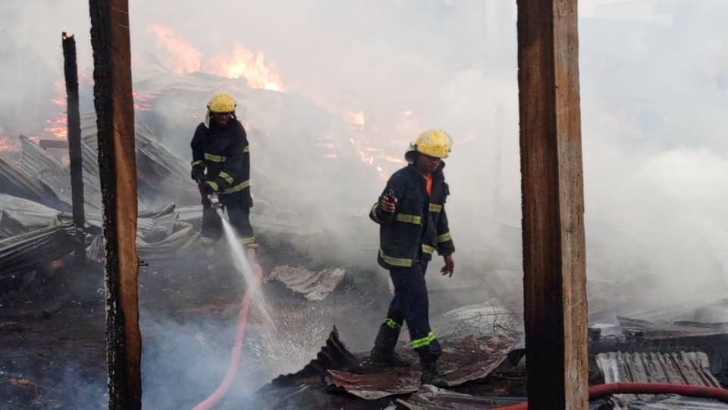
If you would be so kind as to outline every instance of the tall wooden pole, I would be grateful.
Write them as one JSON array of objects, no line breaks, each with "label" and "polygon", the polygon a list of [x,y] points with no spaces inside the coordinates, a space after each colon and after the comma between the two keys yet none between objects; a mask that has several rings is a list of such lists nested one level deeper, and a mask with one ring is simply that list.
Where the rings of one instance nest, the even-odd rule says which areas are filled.
[{"label": "tall wooden pole", "polygon": [[86,264],[85,235],[84,227],[85,223],[83,174],[79,100],[79,84],[78,79],[76,45],[74,37],[62,32],[62,44],[64,60],[64,69],[67,98],[67,133],[70,164],[73,218],[76,231],[76,242],[74,248],[74,267],[77,271],[85,272]]},{"label": "tall wooden pole", "polygon": [[138,319],[138,259],[136,253],[137,204],[134,115],[132,90],[128,0],[90,0],[91,36],[94,53],[94,84],[95,107],[97,116],[99,161],[104,209],[104,231],[106,242],[107,352],[109,381],[109,410],[133,410],[141,408],[141,338]]},{"label": "tall wooden pole", "polygon": [[524,294],[529,410],[588,409],[588,392],[586,267],[578,58],[577,0],[518,0],[518,46],[521,162],[523,209]]}]

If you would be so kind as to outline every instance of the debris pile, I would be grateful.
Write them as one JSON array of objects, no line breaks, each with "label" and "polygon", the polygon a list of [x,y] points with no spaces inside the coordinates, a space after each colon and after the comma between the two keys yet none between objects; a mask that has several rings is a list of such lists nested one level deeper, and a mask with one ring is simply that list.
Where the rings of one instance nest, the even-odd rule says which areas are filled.
[{"label": "debris pile", "polygon": [[[155,73],[135,83],[137,110],[135,131],[138,191],[139,227],[137,243],[140,258],[145,261],[176,257],[196,245],[202,214],[198,190],[189,176],[189,140],[196,125],[203,120],[206,100],[218,89],[228,89],[238,101],[238,116],[247,128],[255,158],[252,164],[254,206],[251,219],[258,232],[270,231],[298,236],[321,232],[326,228],[313,221],[320,213],[316,204],[327,201],[341,203],[337,209],[352,209],[347,202],[359,204],[368,202],[356,196],[367,194],[359,190],[345,198],[335,193],[345,191],[336,187],[323,188],[314,193],[307,184],[289,184],[287,176],[294,175],[303,180],[317,181],[323,175],[336,173],[340,182],[349,184],[375,180],[381,173],[364,154],[363,148],[353,143],[361,129],[337,114],[323,109],[295,93],[285,93],[249,88],[245,81],[227,79],[200,73],[184,74]],[[21,136],[6,146],[17,148],[0,150],[0,192],[4,197],[0,209],[0,266],[16,264],[13,275],[25,275],[47,263],[46,258],[32,258],[35,253],[61,257],[72,251],[66,245],[72,241],[71,215],[72,205],[68,148],[65,140]],[[102,230],[103,207],[99,175],[95,113],[89,112],[81,115],[82,150],[87,252],[92,260],[103,262],[104,241]],[[280,271],[280,279],[313,300],[325,297],[340,281],[344,271],[319,272],[306,283],[292,283],[293,277]],[[338,218],[352,220],[351,212],[328,210],[327,220],[336,225]],[[63,242],[54,253],[44,251]],[[363,210],[356,214],[363,220],[367,212]],[[82,101],[82,106],[91,106],[90,101]],[[307,157],[307,161],[295,161],[302,156]],[[264,164],[276,164],[273,170]]]}]

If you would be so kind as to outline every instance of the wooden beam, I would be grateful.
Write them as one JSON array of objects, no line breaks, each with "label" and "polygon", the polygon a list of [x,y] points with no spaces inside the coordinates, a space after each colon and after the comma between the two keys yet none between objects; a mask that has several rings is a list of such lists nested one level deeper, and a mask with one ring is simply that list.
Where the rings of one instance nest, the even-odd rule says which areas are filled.
[{"label": "wooden beam", "polygon": [[72,199],[72,210],[74,223],[76,230],[76,242],[74,246],[74,270],[84,273],[86,269],[85,226],[83,173],[81,141],[79,89],[77,66],[77,59],[75,38],[62,32],[62,45],[64,60],[64,69],[67,98],[67,129],[70,164]]},{"label": "wooden beam", "polygon": [[70,148],[67,140],[59,139],[41,139],[37,142],[39,146],[45,149],[62,149],[66,150]]},{"label": "wooden beam", "polygon": [[129,410],[141,409],[141,338],[138,319],[138,271],[139,263],[136,252],[137,206],[134,117],[131,72],[131,58],[129,29],[128,0],[89,0],[92,27],[91,36],[94,53],[94,93],[97,118],[99,163],[104,209],[104,231],[106,247],[107,351],[109,379],[109,410]]},{"label": "wooden beam", "polygon": [[523,216],[524,294],[529,410],[588,409],[587,312],[584,213],[578,58],[577,0],[518,0],[518,47],[520,118],[521,128],[520,132]]}]

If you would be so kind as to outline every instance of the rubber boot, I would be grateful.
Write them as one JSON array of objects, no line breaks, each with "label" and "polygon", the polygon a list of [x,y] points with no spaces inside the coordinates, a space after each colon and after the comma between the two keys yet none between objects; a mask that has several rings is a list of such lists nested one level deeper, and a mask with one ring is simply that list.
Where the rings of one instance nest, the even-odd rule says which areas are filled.
[{"label": "rubber boot", "polygon": [[375,347],[370,354],[370,359],[373,364],[391,367],[408,367],[412,365],[412,362],[402,357],[397,353],[393,351],[389,352],[381,352]]},{"label": "rubber boot", "polygon": [[412,365],[411,361],[403,358],[395,352],[395,348],[399,335],[400,329],[396,329],[391,327],[385,323],[386,324],[382,324],[376,338],[374,347],[370,353],[370,361],[374,364],[393,367],[407,367]]},{"label": "rubber boot", "polygon": [[436,358],[431,356],[427,356],[421,355],[420,360],[422,373],[421,378],[421,382],[423,385],[426,384],[432,385],[439,388],[449,388],[449,385],[446,379],[438,372],[436,364]]}]

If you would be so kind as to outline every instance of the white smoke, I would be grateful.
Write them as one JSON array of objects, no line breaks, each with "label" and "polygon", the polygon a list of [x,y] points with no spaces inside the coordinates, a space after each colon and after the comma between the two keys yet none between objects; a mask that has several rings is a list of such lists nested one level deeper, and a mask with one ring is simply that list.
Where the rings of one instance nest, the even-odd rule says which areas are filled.
[{"label": "white smoke", "polygon": [[[492,294],[517,301],[521,291],[520,188],[516,25],[515,2],[471,0],[378,0],[372,1],[302,0],[177,2],[132,0],[130,6],[135,75],[153,63],[164,63],[164,53],[148,29],[153,23],[171,27],[207,57],[240,45],[264,52],[267,60],[274,62],[288,90],[310,101],[323,100],[345,111],[364,110],[367,126],[412,111],[418,128],[442,127],[452,134],[456,142],[445,172],[453,193],[447,206],[456,247],[456,275],[451,280],[437,277],[441,261],[435,260],[428,275],[433,290],[452,289],[433,296],[433,305],[481,301]],[[580,1],[580,64],[588,268],[590,278],[618,285],[625,300],[613,300],[608,307],[624,314],[653,307],[701,301],[725,295],[728,225],[723,211],[728,199],[728,140],[724,134],[728,53],[722,45],[728,30],[721,20],[728,10],[723,1],[592,1]],[[42,129],[54,82],[62,76],[60,32],[76,33],[81,71],[91,70],[88,10],[85,2],[4,0],[0,8],[3,74],[0,101],[0,134]],[[377,272],[374,250],[377,238],[376,228],[365,216],[384,184],[374,171],[364,183],[350,184],[336,172],[321,172],[309,181],[294,172],[299,168],[309,170],[317,159],[291,154],[291,148],[306,145],[307,119],[280,140],[288,142],[288,151],[275,152],[279,160],[255,163],[267,177],[290,189],[299,202],[289,204],[311,210],[307,222],[325,228],[332,238],[326,247],[313,246],[309,251],[326,250],[325,259],[343,259]],[[402,156],[408,136],[390,134],[375,142],[394,156]],[[337,165],[354,171],[363,165],[355,158]],[[172,136],[182,148],[188,144],[189,135]],[[400,165],[382,162],[385,173],[393,172]],[[350,214],[350,219],[331,219],[334,214]]]}]

